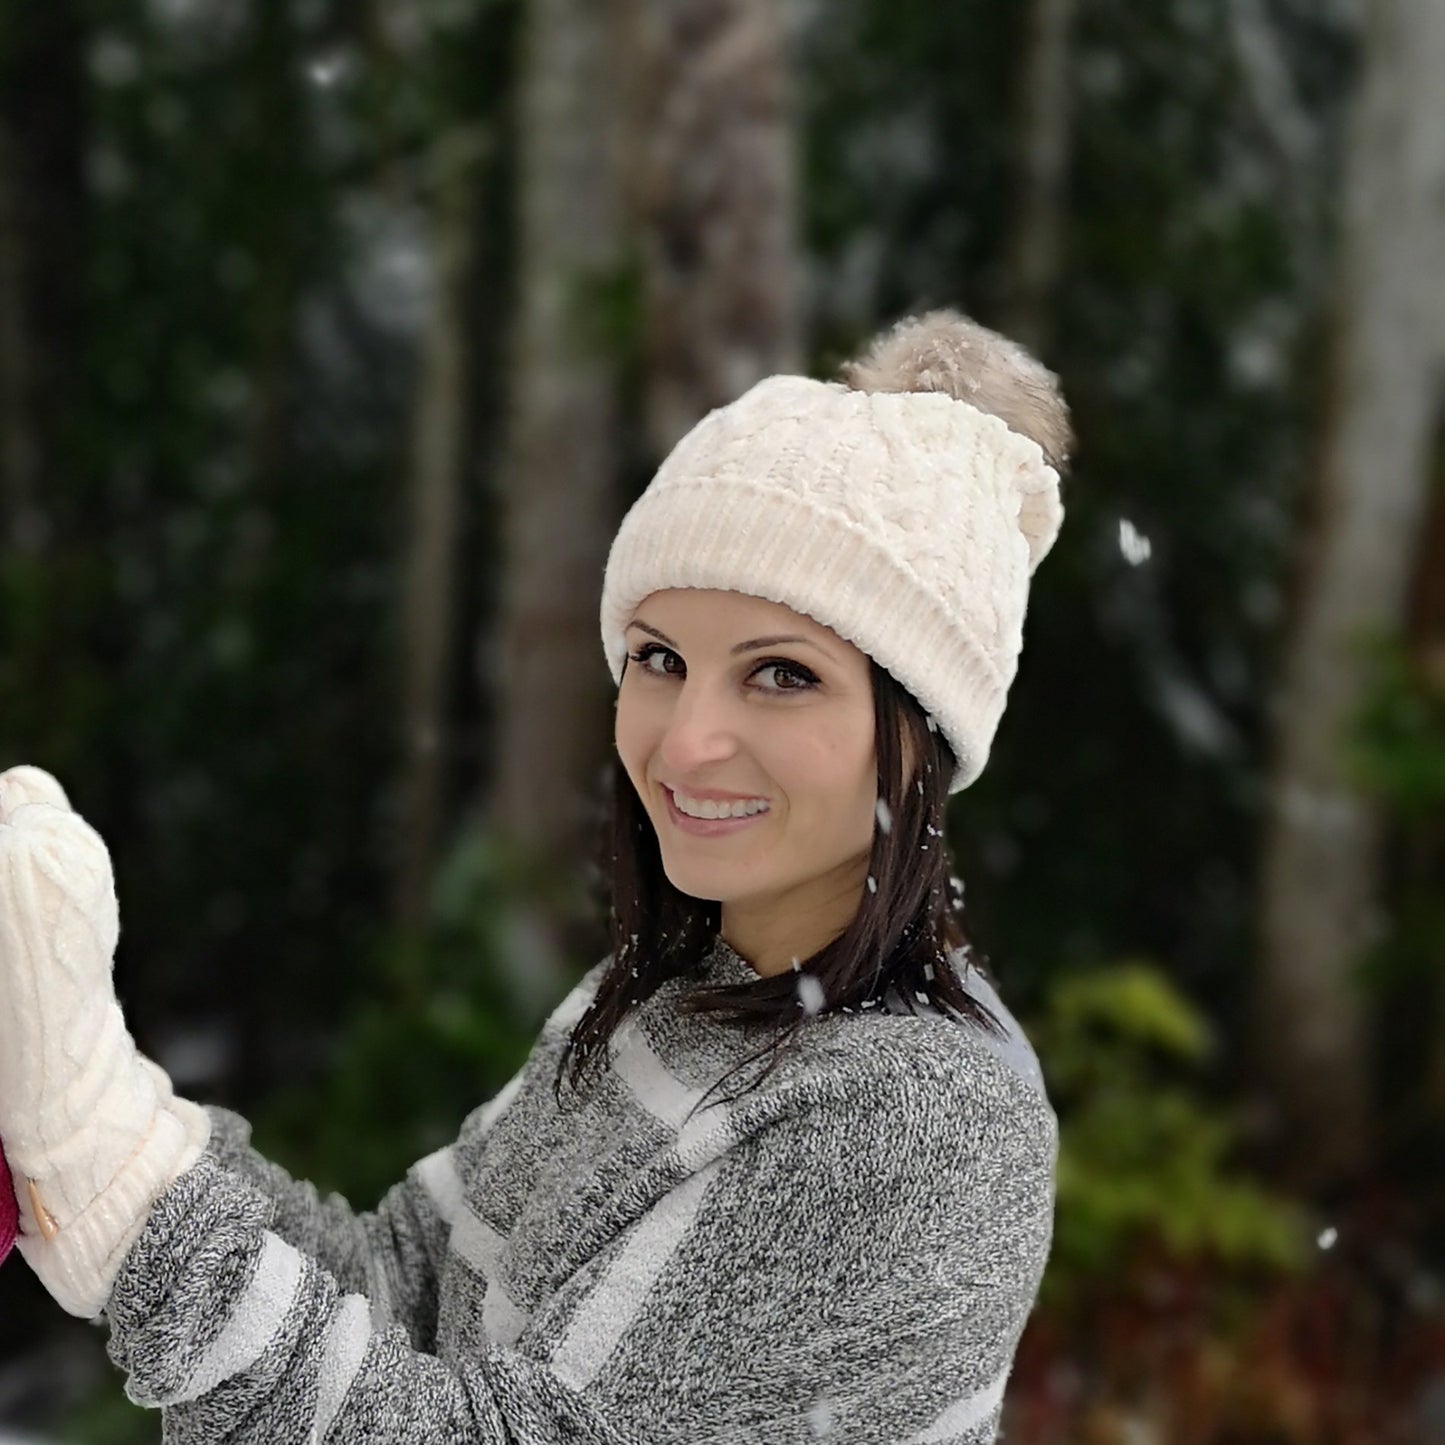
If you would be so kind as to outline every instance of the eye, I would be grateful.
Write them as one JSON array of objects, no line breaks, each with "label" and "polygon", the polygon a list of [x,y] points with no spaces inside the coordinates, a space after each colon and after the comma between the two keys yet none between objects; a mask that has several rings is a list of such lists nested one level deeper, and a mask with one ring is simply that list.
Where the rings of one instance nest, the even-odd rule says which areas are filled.
[{"label": "eye", "polygon": [[[627,661],[634,662],[651,678],[662,678],[662,676],[680,676],[687,671],[681,659],[670,647],[663,647],[662,643],[648,642],[634,652],[627,653]],[[680,664],[675,670],[669,668],[664,662],[662,668],[652,668],[649,664],[654,657],[670,657]]]},{"label": "eye", "polygon": [[818,677],[799,662],[788,662],[780,656],[761,664],[753,671],[754,679],[766,672],[773,672],[773,685],[763,690],[769,692],[807,692],[818,685]]},{"label": "eye", "polygon": [[[749,681],[772,672],[772,681],[763,683],[758,691],[779,694],[785,692],[811,692],[818,684],[818,676],[799,662],[791,662],[785,657],[771,657],[749,672]],[[689,668],[679,655],[661,643],[649,642],[627,656],[647,678],[685,678]],[[651,665],[656,656],[663,660],[659,669]]]}]

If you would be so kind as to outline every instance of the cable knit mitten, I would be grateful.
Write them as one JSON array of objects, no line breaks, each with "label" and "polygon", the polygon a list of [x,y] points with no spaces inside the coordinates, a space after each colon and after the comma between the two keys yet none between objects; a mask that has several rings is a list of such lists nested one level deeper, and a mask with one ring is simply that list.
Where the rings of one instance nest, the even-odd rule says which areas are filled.
[{"label": "cable knit mitten", "polygon": [[20,766],[0,775],[0,1137],[12,1171],[22,1220],[18,1249],[58,1303],[71,1314],[89,1318],[101,1313],[126,1254],[140,1234],[157,1197],[198,1159],[209,1139],[209,1118],[202,1107],[175,1097],[165,1072],[137,1052],[113,989],[112,966],[119,925],[110,857],[100,836],[69,805],[57,782],[39,769]]}]

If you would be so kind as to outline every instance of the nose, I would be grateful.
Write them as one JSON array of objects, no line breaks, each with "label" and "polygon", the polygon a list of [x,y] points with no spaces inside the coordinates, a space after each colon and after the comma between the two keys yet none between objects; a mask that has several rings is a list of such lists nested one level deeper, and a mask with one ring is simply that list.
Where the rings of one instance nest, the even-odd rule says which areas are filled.
[{"label": "nose", "polygon": [[710,692],[688,679],[678,689],[659,749],[664,766],[675,776],[693,776],[703,771],[707,765],[728,759],[737,752],[737,721],[731,702],[718,691]]}]

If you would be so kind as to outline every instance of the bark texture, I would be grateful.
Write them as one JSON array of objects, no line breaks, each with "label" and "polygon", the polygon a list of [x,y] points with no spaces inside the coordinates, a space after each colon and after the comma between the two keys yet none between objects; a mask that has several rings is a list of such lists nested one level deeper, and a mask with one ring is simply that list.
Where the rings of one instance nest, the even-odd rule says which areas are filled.
[{"label": "bark texture", "polygon": [[1018,82],[1016,149],[1016,193],[1010,249],[1010,296],[1002,325],[1003,331],[1039,355],[1048,348],[1051,336],[1049,308],[1060,278],[1067,216],[1066,186],[1071,120],[1070,37],[1076,0],[1030,0]]},{"label": "bark texture", "polygon": [[1354,975],[1363,953],[1381,934],[1382,816],[1347,778],[1350,729],[1369,683],[1361,649],[1373,635],[1398,636],[1427,498],[1427,461],[1442,353],[1440,296],[1445,286],[1440,210],[1445,191],[1445,92],[1436,81],[1445,68],[1445,9],[1434,0],[1373,0],[1368,9],[1364,61],[1348,155],[1341,237],[1338,326],[1329,407],[1277,708],[1272,784],[1262,853],[1261,947],[1256,1016],[1255,1063],[1271,1097],[1283,1171],[1311,1186],[1353,1176],[1367,1164],[1369,1080],[1363,1001]]},{"label": "bark texture", "polygon": [[489,824],[520,858],[526,901],[515,911],[504,955],[522,996],[537,1003],[560,996],[569,967],[566,929],[576,901],[555,899],[557,880],[579,879],[590,848],[599,774],[610,746],[609,682],[598,633],[598,601],[608,542],[617,522],[618,368],[604,319],[621,263],[620,208],[616,168],[613,33],[607,8],[586,0],[533,0],[524,27],[518,113],[518,307],[510,357],[508,433],[501,479],[504,574],[495,649],[481,663],[495,679],[498,702]]},{"label": "bark texture", "polygon": [[403,625],[403,710],[400,842],[394,914],[404,928],[422,926],[441,827],[442,784],[447,748],[447,680],[454,630],[457,538],[468,429],[466,401],[470,368],[468,326],[476,247],[479,133],[464,129],[443,138],[434,154],[434,285],[419,374],[408,491],[410,519],[405,567],[405,613]]},{"label": "bark texture", "polygon": [[624,0],[625,46],[631,76],[625,121],[627,206],[636,230],[642,270],[645,434],[649,451],[658,459],[707,411],[733,400],[761,377],[801,367],[797,225],[798,183],[788,45],[775,0]]}]

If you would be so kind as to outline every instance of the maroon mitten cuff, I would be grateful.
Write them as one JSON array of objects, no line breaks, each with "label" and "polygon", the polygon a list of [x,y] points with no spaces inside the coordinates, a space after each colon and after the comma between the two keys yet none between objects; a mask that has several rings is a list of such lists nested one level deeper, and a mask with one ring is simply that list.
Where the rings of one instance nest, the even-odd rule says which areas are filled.
[{"label": "maroon mitten cuff", "polygon": [[19,1212],[11,1175],[3,1154],[0,1150],[0,1263],[4,1262],[14,1246],[18,1231]]}]

